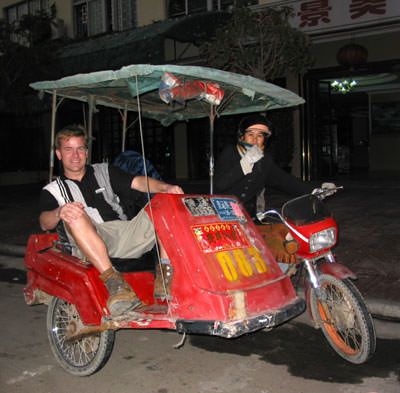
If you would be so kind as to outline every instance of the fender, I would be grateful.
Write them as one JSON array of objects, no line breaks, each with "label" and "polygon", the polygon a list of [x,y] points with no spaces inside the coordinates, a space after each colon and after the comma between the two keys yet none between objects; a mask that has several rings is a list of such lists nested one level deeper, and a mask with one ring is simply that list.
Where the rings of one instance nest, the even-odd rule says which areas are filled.
[{"label": "fender", "polygon": [[[339,279],[345,279],[349,278],[353,279],[357,279],[357,275],[344,265],[340,263],[334,262],[335,263],[327,262],[318,263],[319,274],[325,274],[330,275]],[[309,293],[311,286],[309,280],[305,279],[303,284],[305,296],[307,300],[309,297]]]},{"label": "fender", "polygon": [[[353,279],[357,278],[356,274],[344,265],[340,263],[334,262],[335,263],[327,262],[322,262],[318,264],[319,274],[323,274],[330,275],[337,278],[341,280],[349,278]],[[306,302],[309,315],[312,319],[314,319],[312,315],[310,301],[311,290],[311,286],[309,280],[305,279],[303,284],[304,288],[304,294]]]},{"label": "fender", "polygon": [[327,274],[335,277],[339,279],[345,279],[349,278],[353,279],[357,279],[357,275],[344,265],[340,263],[334,262],[335,263],[327,262],[323,262],[318,264],[318,268],[321,274]]}]

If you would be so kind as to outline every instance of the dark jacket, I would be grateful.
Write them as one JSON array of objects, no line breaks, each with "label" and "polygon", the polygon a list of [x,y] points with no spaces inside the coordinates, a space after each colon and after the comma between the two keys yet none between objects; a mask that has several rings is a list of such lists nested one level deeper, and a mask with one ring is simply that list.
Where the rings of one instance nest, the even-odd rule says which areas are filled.
[{"label": "dark jacket", "polygon": [[221,153],[217,161],[215,169],[214,184],[215,192],[219,194],[236,195],[253,218],[255,216],[257,195],[266,187],[268,192],[269,187],[275,188],[291,195],[298,196],[311,192],[312,188],[309,184],[303,182],[294,176],[286,172],[276,165],[271,156],[267,154],[255,164],[251,173],[244,175],[240,164],[241,157],[236,145],[228,145]]}]

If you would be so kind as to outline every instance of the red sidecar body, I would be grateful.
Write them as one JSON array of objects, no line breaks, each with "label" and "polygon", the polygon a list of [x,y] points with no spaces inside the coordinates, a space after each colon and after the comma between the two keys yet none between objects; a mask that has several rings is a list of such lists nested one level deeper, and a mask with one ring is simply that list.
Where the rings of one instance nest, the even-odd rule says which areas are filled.
[{"label": "red sidecar body", "polygon": [[24,293],[27,304],[48,303],[53,296],[74,304],[85,327],[100,330],[124,328],[161,328],[174,329],[182,333],[196,333],[232,337],[263,328],[271,328],[296,316],[304,310],[304,301],[298,298],[289,278],[283,274],[249,216],[234,197],[206,195],[157,194],[146,207],[147,213],[154,223],[156,234],[166,250],[172,264],[173,272],[169,301],[161,302],[153,298],[154,274],[151,267],[145,271],[135,271],[124,273],[124,277],[138,295],[145,306],[139,310],[116,318],[111,317],[106,306],[108,294],[97,270],[91,265],[75,257],[65,254],[56,247],[58,236],[54,234],[37,234],[30,237],[25,258],[28,280]]}]

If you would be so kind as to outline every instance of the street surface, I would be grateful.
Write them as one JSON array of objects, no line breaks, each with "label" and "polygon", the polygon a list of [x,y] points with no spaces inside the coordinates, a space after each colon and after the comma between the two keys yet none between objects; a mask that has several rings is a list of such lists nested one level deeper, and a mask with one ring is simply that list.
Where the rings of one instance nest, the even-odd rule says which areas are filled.
[{"label": "street surface", "polygon": [[376,355],[366,364],[357,366],[346,362],[337,356],[328,346],[320,332],[306,325],[295,322],[284,325],[270,332],[262,331],[232,340],[203,336],[189,336],[181,349],[172,348],[182,337],[171,331],[124,330],[117,333],[115,347],[110,359],[103,369],[91,377],[82,378],[71,376],[62,370],[51,353],[46,334],[46,305],[26,306],[23,297],[24,275],[22,258],[0,256],[0,301],[1,325],[0,348],[0,392],[9,393],[73,393],[77,392],[116,393],[223,393],[227,392],[270,393],[398,393],[400,389],[400,340],[378,339]]}]

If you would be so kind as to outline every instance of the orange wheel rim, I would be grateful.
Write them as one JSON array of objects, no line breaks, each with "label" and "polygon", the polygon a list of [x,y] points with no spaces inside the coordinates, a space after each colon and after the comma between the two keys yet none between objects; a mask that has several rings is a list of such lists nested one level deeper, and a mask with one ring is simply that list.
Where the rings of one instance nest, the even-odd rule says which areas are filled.
[{"label": "orange wheel rim", "polygon": [[322,304],[318,301],[318,308],[321,319],[324,325],[325,330],[329,335],[336,347],[340,349],[344,353],[348,355],[355,355],[358,351],[347,344],[343,339],[334,326],[326,321],[331,320],[331,318],[328,318],[327,313],[324,308]]}]

